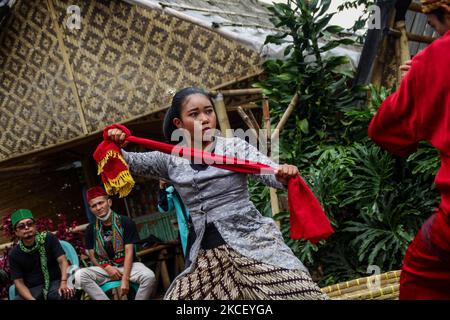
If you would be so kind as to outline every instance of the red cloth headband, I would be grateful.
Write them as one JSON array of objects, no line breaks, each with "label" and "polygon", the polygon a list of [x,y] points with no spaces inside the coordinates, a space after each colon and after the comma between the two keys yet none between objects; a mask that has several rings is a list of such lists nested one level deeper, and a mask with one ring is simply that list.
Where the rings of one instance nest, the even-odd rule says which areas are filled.
[{"label": "red cloth headband", "polygon": [[86,192],[86,198],[89,203],[92,199],[102,196],[108,196],[108,195],[104,189],[102,187],[98,186],[93,186],[95,187],[89,188]]}]

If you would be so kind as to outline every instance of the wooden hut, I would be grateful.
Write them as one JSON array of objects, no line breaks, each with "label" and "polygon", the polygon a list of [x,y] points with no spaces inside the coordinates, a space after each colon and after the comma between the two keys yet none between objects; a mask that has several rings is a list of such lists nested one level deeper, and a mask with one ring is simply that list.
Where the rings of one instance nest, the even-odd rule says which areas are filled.
[{"label": "wooden hut", "polygon": [[[134,0],[122,1],[96,0],[45,0],[41,1],[11,0],[2,12],[0,35],[0,167],[0,218],[22,207],[30,208],[37,217],[53,217],[60,212],[82,223],[87,222],[88,212],[83,195],[86,188],[99,182],[91,154],[100,140],[102,128],[111,123],[126,123],[136,135],[162,140],[161,120],[174,92],[181,87],[198,86],[223,94],[225,111],[231,127],[257,126],[263,113],[255,102],[263,98],[258,90],[246,90],[262,76],[261,62],[271,54],[262,48],[267,32],[275,32],[266,5],[255,0],[173,1]],[[138,180],[139,184],[129,198],[115,201],[116,209],[131,216],[141,216],[155,211],[156,182]],[[7,240],[0,237],[0,244]]]},{"label": "wooden hut", "polygon": [[427,18],[425,14],[421,13],[421,6],[419,1],[405,0],[391,0],[387,1],[378,1],[377,4],[381,9],[381,28],[369,30],[361,56],[361,62],[358,68],[357,83],[372,83],[377,86],[382,86],[390,88],[398,84],[401,78],[401,74],[399,70],[399,66],[423,49],[434,40],[437,36],[436,32],[427,24]]}]

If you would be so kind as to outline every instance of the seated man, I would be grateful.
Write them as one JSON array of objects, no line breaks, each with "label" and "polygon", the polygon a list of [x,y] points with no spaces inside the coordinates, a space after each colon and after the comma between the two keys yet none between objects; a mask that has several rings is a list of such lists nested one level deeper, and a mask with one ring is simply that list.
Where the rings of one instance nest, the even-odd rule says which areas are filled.
[{"label": "seated man", "polygon": [[138,262],[135,254],[134,245],[139,239],[135,223],[127,217],[118,214],[111,210],[112,200],[109,199],[105,191],[102,187],[94,187],[87,190],[87,198],[91,211],[97,218],[95,222],[88,225],[85,236],[85,240],[86,248],[89,252],[89,256],[93,266],[79,270],[75,276],[76,282],[93,300],[108,300],[108,296],[101,290],[100,285],[112,280],[121,280],[120,295],[125,296],[129,293],[129,281],[139,284],[139,288],[134,299],[139,300],[143,300],[148,299],[156,285],[156,281],[154,273],[142,263]]},{"label": "seated man", "polygon": [[69,265],[62,247],[56,236],[49,232],[38,233],[36,229],[35,222],[31,211],[26,209],[20,209],[12,214],[11,219],[12,225],[19,242],[10,252],[9,258],[11,278],[15,284],[17,293],[16,300],[59,300],[72,298],[76,290],[67,287],[67,271]]}]

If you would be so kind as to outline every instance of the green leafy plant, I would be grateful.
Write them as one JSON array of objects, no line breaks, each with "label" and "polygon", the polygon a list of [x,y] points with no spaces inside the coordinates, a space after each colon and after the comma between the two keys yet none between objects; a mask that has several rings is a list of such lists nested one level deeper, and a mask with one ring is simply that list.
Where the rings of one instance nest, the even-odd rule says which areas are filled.
[{"label": "green leafy plant", "polygon": [[[339,38],[342,28],[327,25],[333,15],[326,13],[331,1],[309,1],[297,0],[282,4],[273,4],[274,24],[285,31],[267,38],[266,43],[285,45],[285,58],[281,60],[267,60],[264,65],[267,76],[265,80],[257,84],[270,99],[272,123],[277,123],[294,95],[298,93],[300,97],[294,111],[280,134],[280,162],[296,164],[332,223],[335,232],[330,238],[314,246],[310,242],[290,240],[289,213],[282,212],[273,218],[278,221],[285,240],[295,254],[310,270],[320,285],[326,285],[367,275],[367,266],[377,264],[383,272],[400,268],[405,250],[425,219],[432,213],[440,198],[433,186],[433,178],[439,166],[438,152],[427,144],[422,144],[417,152],[404,159],[398,159],[374,145],[367,135],[369,123],[382,103],[396,89],[352,85],[353,75],[345,68],[347,58],[323,54],[337,46],[351,43],[349,39],[344,40]],[[250,184],[252,199],[265,216],[271,216],[269,190],[258,184]]]},{"label": "green leafy plant", "polygon": [[270,202],[269,188],[268,188],[260,182],[249,180],[249,187],[250,199],[262,215],[267,217],[271,217],[272,215],[271,203]]}]

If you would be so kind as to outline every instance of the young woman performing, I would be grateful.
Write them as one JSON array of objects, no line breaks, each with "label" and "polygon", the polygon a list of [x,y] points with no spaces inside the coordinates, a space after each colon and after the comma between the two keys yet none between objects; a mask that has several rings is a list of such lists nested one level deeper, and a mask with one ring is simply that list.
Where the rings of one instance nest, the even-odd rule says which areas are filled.
[{"label": "young woman performing", "polygon": [[[190,214],[195,232],[195,240],[188,253],[188,266],[173,282],[165,295],[165,299],[328,299],[312,280],[306,268],[285,244],[278,228],[271,218],[263,217],[250,200],[247,182],[248,175],[234,172],[202,164],[194,164],[183,158],[159,152],[133,153],[122,151],[131,173],[144,176],[158,176],[170,181],[179,193]],[[213,134],[216,127],[216,116],[213,102],[209,96],[198,88],[186,88],[179,91],[174,97],[164,121],[164,136],[169,140],[176,129],[183,129],[189,145],[217,154],[255,161],[277,168],[275,174],[253,175],[252,178],[260,181],[269,186],[281,189],[285,188],[290,178],[297,176],[299,172],[296,166],[288,165],[277,165],[254,147],[239,138],[227,138]],[[108,130],[109,139],[121,145],[125,142],[125,133],[117,128]]]}]

